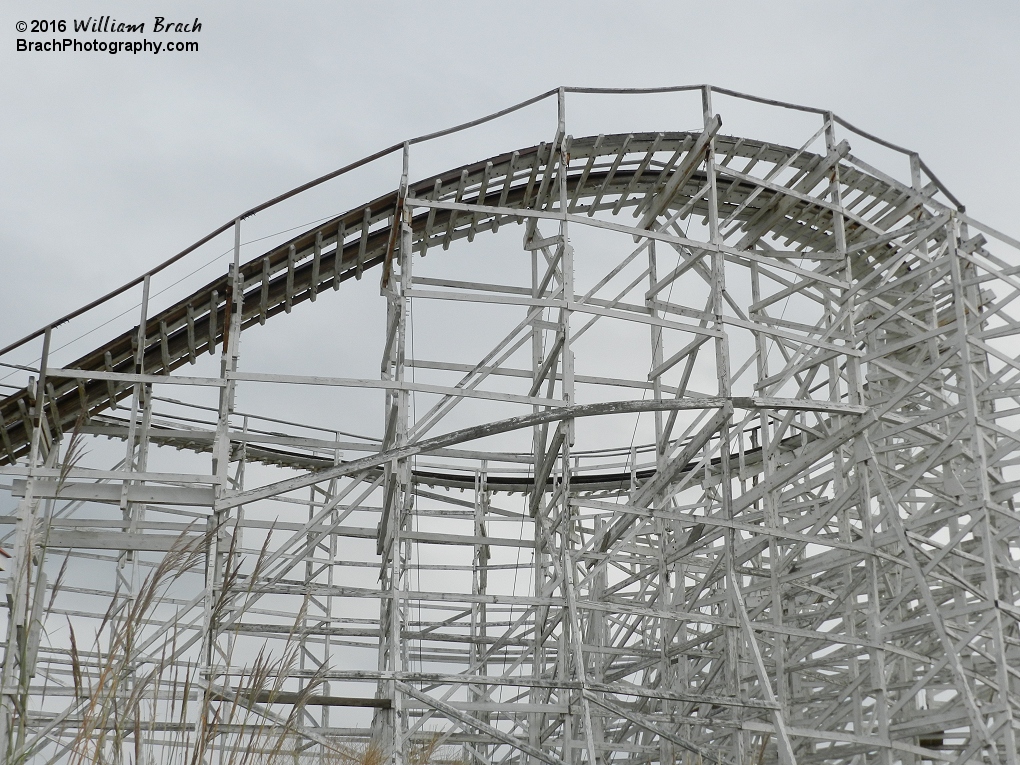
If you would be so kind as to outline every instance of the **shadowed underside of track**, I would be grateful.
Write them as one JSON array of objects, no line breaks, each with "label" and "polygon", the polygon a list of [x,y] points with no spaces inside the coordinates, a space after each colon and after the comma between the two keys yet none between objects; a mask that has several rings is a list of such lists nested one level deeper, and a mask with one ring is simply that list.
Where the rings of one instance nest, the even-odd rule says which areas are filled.
[{"label": "shadowed underside of track", "polygon": [[[399,198],[396,190],[311,229],[240,266],[244,280],[242,328],[260,324],[347,281],[384,262],[393,250],[392,220]],[[699,162],[683,162],[698,141],[697,132],[600,136],[574,140],[570,146],[567,211],[573,214],[615,213],[631,207],[636,218],[645,215],[655,201],[659,214],[687,209],[684,214],[707,215],[704,191],[706,178]],[[811,262],[811,254],[832,250],[828,207],[807,195],[827,181],[834,159],[758,141],[716,136],[716,166],[725,177],[727,167],[737,171],[719,185],[719,217],[734,216],[745,232],[738,246],[750,250],[767,234],[782,236]],[[137,327],[73,362],[70,368],[92,371],[164,375],[220,347],[228,321],[229,275],[224,275],[146,321],[143,368],[135,369]],[[558,166],[554,150],[544,143],[440,174],[412,185],[408,193],[414,198],[524,210],[561,211],[552,179]],[[875,239],[875,245],[858,248],[851,260],[865,274],[872,259],[881,261],[890,245],[880,235],[911,216],[931,217],[922,204],[928,198],[840,163],[848,247]],[[83,414],[90,418],[130,395],[133,386],[122,382],[74,379],[47,377],[43,443],[44,448],[71,429]],[[413,250],[420,253],[521,220],[508,212],[478,213],[434,209],[413,216]],[[0,464],[10,464],[29,452],[35,392],[24,388],[0,402]],[[781,182],[760,182],[746,174],[759,163],[789,166]],[[670,184],[677,187],[669,200],[658,199]],[[652,161],[653,155],[672,154],[668,162]],[[672,183],[677,172],[684,174],[681,183]]]}]

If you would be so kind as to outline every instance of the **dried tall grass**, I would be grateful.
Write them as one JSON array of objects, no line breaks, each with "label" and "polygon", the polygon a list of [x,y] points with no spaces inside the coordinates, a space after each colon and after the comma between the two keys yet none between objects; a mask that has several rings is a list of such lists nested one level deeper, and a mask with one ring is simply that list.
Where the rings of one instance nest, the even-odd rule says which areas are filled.
[{"label": "dried tall grass", "polygon": [[[310,696],[322,685],[327,666],[305,678],[298,694],[285,691],[285,682],[296,673],[301,651],[299,628],[305,617],[305,605],[300,609],[280,652],[270,656],[267,641],[234,677],[233,687],[218,686],[200,677],[200,664],[179,660],[179,642],[186,634],[178,627],[152,637],[155,612],[171,588],[204,565],[213,530],[201,535],[186,531],[150,571],[132,598],[116,592],[94,635],[84,645],[71,620],[67,619],[73,691],[77,706],[75,735],[65,748],[65,761],[72,765],[146,765],[159,763],[194,765],[215,761],[221,765],[386,765],[392,753],[382,743],[308,737],[301,730],[300,720]],[[224,557],[225,565],[208,613],[212,625],[223,624],[233,610],[244,611],[250,599],[259,597],[257,588],[270,558],[270,531],[254,561],[245,561],[237,552],[233,535]],[[441,735],[437,733],[409,742],[405,758],[406,765],[459,762],[460,757],[440,757]],[[35,753],[15,748],[8,761],[15,764],[30,762]],[[148,741],[157,726],[176,730],[159,743]],[[272,709],[275,700],[286,692],[289,712],[276,715]],[[66,559],[51,593],[47,610],[51,610],[66,569]],[[234,667],[233,639],[222,663]],[[315,746],[315,755],[301,753],[307,743]],[[160,691],[168,688],[178,691],[161,700]]]},{"label": "dried tall grass", "polygon": [[[70,748],[70,765],[164,761],[194,765],[205,762],[215,743],[218,761],[226,765],[260,765],[290,759],[285,747],[299,732],[299,719],[309,697],[320,683],[327,666],[307,679],[296,698],[288,693],[289,713],[283,717],[270,715],[265,708],[284,692],[284,684],[297,665],[300,647],[296,632],[304,614],[298,613],[281,655],[269,656],[265,643],[252,661],[243,667],[233,688],[218,687],[199,678],[199,666],[172,661],[179,635],[175,629],[162,636],[158,659],[148,649],[144,657],[137,648],[153,609],[169,588],[202,563],[209,536],[187,537],[186,532],[148,575],[136,596],[117,608],[115,598],[97,630],[92,647],[100,661],[91,668],[80,659],[78,637],[69,621],[72,671],[76,695],[81,703],[80,724]],[[245,584],[241,577],[242,562],[232,543],[225,556],[226,566],[210,611],[215,625],[239,598],[251,597],[267,556],[268,536]],[[157,692],[163,684],[184,690],[169,701],[169,713],[159,723],[175,723],[180,730],[175,741],[159,744],[160,752],[146,751],[144,736],[156,722],[150,712],[148,725],[143,721],[145,705],[155,708]],[[152,662],[152,668],[143,673],[137,671],[143,662]],[[346,748],[335,746],[338,757],[352,754]],[[232,649],[224,663],[232,664]],[[124,752],[133,748],[133,758]],[[191,699],[198,697],[197,710]]]}]

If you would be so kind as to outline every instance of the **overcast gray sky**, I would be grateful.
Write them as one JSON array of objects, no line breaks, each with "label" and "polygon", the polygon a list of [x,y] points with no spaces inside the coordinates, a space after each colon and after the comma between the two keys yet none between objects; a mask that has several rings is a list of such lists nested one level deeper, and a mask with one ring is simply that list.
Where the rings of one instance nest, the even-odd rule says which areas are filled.
[{"label": "overcast gray sky", "polygon": [[[644,86],[706,82],[755,94],[832,109],[861,128],[917,151],[975,217],[1017,237],[1014,182],[1020,167],[1015,126],[1020,116],[1020,6],[1015,2],[662,2],[286,2],[186,2],[150,0],[45,3],[2,0],[0,15],[0,346],[151,267],[245,208],[386,145],[493,111],[556,85]],[[53,35],[19,34],[15,24],[41,17],[54,20],[107,16],[151,26],[154,16],[203,24],[197,35],[199,52],[154,55],[16,52],[16,38],[46,40]]]}]

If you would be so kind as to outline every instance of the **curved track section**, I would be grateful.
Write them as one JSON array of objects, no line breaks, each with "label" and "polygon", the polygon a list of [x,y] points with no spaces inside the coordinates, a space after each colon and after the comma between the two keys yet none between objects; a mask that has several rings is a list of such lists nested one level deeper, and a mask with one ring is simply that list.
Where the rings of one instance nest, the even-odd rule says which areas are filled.
[{"label": "curved track section", "polygon": [[[393,250],[392,222],[398,199],[396,191],[331,220],[244,264],[244,315],[241,329],[259,324],[352,279],[360,279],[365,270],[379,266]],[[568,211],[575,216],[628,209],[636,216],[647,212],[648,201],[668,186],[672,195],[663,209],[706,215],[705,174],[689,159],[699,136],[695,132],[604,136],[574,140],[569,145],[572,171],[567,175]],[[519,220],[513,210],[547,210],[556,202],[549,188],[556,166],[551,145],[541,144],[453,170],[415,184],[408,191],[415,198],[487,210],[437,209],[417,214],[412,221],[413,250],[422,254]],[[831,251],[830,231],[810,225],[825,214],[826,205],[810,198],[784,194],[785,184],[758,184],[740,177],[738,168],[763,167],[793,171],[785,182],[793,192],[812,188],[832,169],[830,161],[811,153],[755,141],[717,136],[722,168],[733,166],[734,173],[719,208],[747,229],[737,247],[750,245],[775,229],[805,250]],[[169,374],[204,353],[217,353],[223,340],[232,283],[226,274],[148,320],[141,367],[147,375]],[[861,216],[849,216],[846,241],[858,246],[855,259],[866,270],[870,258],[882,259],[896,248],[876,237],[917,213],[924,217],[923,196],[845,166],[842,173]],[[132,386],[96,380],[79,382],[50,375],[56,402],[48,409],[47,436],[72,429],[80,414],[96,414],[130,395]],[[25,415],[32,404],[28,389],[0,401],[4,429],[0,465],[27,454],[31,424]],[[72,363],[71,368],[112,373],[134,373],[139,328],[134,328]],[[670,155],[667,161],[648,167],[655,154]],[[678,167],[686,177],[675,177]]]}]

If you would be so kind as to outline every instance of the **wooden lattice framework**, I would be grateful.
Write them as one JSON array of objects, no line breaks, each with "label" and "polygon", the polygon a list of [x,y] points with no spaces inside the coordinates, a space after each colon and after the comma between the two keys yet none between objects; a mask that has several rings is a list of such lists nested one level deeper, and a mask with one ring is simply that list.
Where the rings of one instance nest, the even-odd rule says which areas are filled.
[{"label": "wooden lattice framework", "polygon": [[[124,287],[142,291],[138,326],[76,359],[55,363],[50,348],[58,322],[0,352],[7,383],[0,405],[0,486],[17,499],[6,537],[8,606],[0,726],[3,761],[215,762],[252,761],[337,762],[377,756],[395,763],[452,760],[474,763],[995,763],[1020,765],[1020,516],[1016,512],[1020,379],[1018,242],[971,219],[915,154],[878,142],[904,156],[906,181],[855,156],[848,141],[876,141],[827,111],[771,104],[817,116],[816,132],[796,147],[725,135],[712,98],[741,95],[698,85],[702,108],[693,130],[571,137],[563,87],[525,103],[558,98],[558,123],[550,141],[413,182],[413,140],[368,159],[403,151],[404,171],[395,191],[319,224],[252,260],[240,259],[242,219],[350,169],[344,169],[249,212],[202,240],[234,232],[234,263],[226,274],[163,310],[148,299],[163,266]],[[378,380],[242,370],[243,339],[269,320],[378,285],[387,312]],[[292,423],[280,409],[239,413],[238,390],[266,386],[329,388],[332,404],[321,423]],[[379,396],[379,426],[372,436],[345,436],[338,425],[366,390]],[[488,280],[444,251],[472,254],[485,237],[499,244],[509,264]],[[127,447],[117,464],[91,464],[82,445],[108,438]],[[471,326],[486,348],[474,355],[443,338],[451,326]],[[177,389],[213,391],[219,403],[207,409],[181,404]],[[187,375],[205,353],[220,361],[218,374]],[[34,365],[17,355],[43,346]],[[443,321],[421,321],[436,304]]]}]

